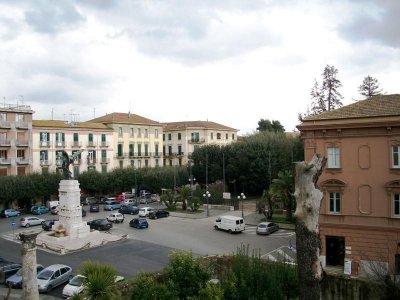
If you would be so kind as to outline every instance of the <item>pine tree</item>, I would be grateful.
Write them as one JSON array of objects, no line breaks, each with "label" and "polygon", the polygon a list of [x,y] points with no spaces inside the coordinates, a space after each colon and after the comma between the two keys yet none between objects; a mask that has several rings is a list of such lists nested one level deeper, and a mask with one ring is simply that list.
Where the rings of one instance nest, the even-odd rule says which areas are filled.
[{"label": "pine tree", "polygon": [[362,85],[359,86],[359,91],[361,95],[366,97],[367,98],[378,95],[381,95],[382,91],[382,89],[379,89],[379,84],[377,79],[372,77],[369,74],[368,76],[364,78]]},{"label": "pine tree", "polygon": [[322,89],[321,90],[324,96],[325,105],[327,106],[327,111],[330,111],[340,107],[343,105],[341,101],[342,96],[338,90],[342,85],[339,79],[336,78],[338,71],[334,66],[327,65],[324,70],[323,75]]},{"label": "pine tree", "polygon": [[312,101],[311,108],[311,115],[317,115],[323,112],[327,111],[326,104],[324,100],[324,95],[322,90],[317,81],[318,80],[315,80],[313,88],[311,90],[311,97]]}]

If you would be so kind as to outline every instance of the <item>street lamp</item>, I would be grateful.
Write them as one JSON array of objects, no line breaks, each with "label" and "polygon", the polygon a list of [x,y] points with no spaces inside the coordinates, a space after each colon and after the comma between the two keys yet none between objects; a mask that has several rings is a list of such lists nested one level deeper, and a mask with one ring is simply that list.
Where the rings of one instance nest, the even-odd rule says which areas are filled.
[{"label": "street lamp", "polygon": [[211,193],[210,195],[209,191],[206,191],[204,195],[203,193],[203,197],[206,201],[207,205],[207,217],[209,217],[209,198],[211,197]]},{"label": "street lamp", "polygon": [[244,218],[243,205],[243,200],[247,199],[246,198],[245,194],[243,193],[241,193],[239,197],[238,195],[237,197],[239,201],[241,198],[242,202],[242,218]]}]

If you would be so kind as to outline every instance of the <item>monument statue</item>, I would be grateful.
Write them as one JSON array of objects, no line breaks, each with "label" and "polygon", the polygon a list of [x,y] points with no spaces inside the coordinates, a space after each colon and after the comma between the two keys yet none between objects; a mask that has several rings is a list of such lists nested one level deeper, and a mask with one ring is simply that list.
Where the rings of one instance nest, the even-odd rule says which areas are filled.
[{"label": "monument statue", "polygon": [[61,152],[62,166],[63,174],[65,179],[72,179],[72,173],[69,169],[70,164],[74,162],[75,159],[79,157],[79,156],[83,151],[84,150],[80,150],[76,152],[70,156],[68,154],[66,151],[62,150]]}]

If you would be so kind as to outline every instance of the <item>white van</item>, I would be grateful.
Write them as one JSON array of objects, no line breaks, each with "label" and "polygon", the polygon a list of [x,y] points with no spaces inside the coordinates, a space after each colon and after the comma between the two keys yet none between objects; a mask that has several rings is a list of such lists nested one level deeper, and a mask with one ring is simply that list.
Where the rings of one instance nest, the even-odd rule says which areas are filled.
[{"label": "white van", "polygon": [[214,228],[217,230],[224,230],[229,232],[230,233],[237,232],[241,232],[245,230],[245,223],[243,218],[234,216],[226,215],[227,216],[222,216],[218,217],[214,223]]},{"label": "white van", "polygon": [[144,217],[148,216],[151,211],[152,213],[152,208],[150,207],[142,207],[144,208],[140,208],[139,211],[139,215],[140,217]]}]

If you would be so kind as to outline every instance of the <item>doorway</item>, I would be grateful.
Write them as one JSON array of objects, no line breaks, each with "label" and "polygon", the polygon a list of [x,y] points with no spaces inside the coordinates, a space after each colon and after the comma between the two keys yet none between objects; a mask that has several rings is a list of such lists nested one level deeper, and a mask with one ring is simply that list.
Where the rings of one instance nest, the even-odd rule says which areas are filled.
[{"label": "doorway", "polygon": [[345,241],[344,237],[327,236],[326,239],[326,264],[329,265],[334,266],[339,265],[343,266],[344,264],[345,252]]}]

